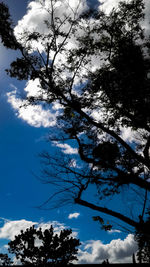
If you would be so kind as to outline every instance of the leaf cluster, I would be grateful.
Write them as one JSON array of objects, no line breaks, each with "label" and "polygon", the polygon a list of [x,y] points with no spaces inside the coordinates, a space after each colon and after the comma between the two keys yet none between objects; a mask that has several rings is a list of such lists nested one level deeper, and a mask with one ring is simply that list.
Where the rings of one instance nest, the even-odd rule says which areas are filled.
[{"label": "leaf cluster", "polygon": [[112,225],[111,224],[110,225],[108,221],[106,225],[104,221],[105,220],[102,220],[104,219],[99,216],[93,216],[93,220],[96,221],[98,221],[101,225],[101,229],[106,231],[110,231],[112,229]]},{"label": "leaf cluster", "polygon": [[1,2],[0,5],[0,22],[1,20],[0,27],[0,32],[1,40],[5,47],[12,49],[16,49],[15,50],[21,47],[19,43],[18,43],[14,34],[13,28],[12,26],[12,22],[8,7],[6,6],[4,2]]},{"label": "leaf cluster", "polygon": [[9,258],[7,254],[0,253],[0,265],[5,266],[9,266],[13,263],[11,259]]}]

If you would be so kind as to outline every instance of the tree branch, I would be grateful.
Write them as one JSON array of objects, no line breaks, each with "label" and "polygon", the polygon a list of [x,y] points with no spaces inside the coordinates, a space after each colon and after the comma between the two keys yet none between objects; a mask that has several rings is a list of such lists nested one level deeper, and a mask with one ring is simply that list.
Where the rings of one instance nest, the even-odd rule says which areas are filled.
[{"label": "tree branch", "polygon": [[139,224],[139,223],[131,219],[130,218],[123,215],[122,214],[111,210],[103,207],[97,206],[93,204],[83,200],[79,198],[76,198],[75,201],[75,203],[89,208],[93,210],[95,210],[112,216],[124,222],[133,227],[137,227]]}]

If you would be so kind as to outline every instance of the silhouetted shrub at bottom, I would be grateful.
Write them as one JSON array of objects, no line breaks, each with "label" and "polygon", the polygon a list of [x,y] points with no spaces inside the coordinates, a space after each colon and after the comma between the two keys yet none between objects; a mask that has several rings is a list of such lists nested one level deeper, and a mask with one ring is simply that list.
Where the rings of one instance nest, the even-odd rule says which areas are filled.
[{"label": "silhouetted shrub at bottom", "polygon": [[9,247],[9,252],[15,254],[17,259],[21,261],[22,264],[32,264],[36,265],[45,264],[51,263],[53,265],[64,264],[68,264],[77,259],[76,255],[78,250],[77,248],[80,244],[79,239],[73,238],[71,235],[73,230],[69,229],[65,229],[60,231],[59,235],[54,233],[53,225],[47,230],[42,231],[42,229],[37,229],[33,226],[23,231],[17,236],[16,235],[14,240],[8,243]]},{"label": "silhouetted shrub at bottom", "polygon": [[0,253],[0,266],[8,266],[12,264],[13,263],[10,258],[9,258],[7,254]]}]

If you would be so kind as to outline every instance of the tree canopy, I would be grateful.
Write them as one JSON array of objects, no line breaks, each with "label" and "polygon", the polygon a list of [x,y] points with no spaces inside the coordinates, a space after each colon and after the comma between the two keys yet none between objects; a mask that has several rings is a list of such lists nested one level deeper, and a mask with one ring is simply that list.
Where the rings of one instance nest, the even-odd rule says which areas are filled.
[{"label": "tree canopy", "polygon": [[68,264],[77,259],[76,255],[78,250],[77,248],[80,244],[79,240],[71,236],[73,230],[69,229],[65,229],[60,231],[59,235],[54,232],[53,225],[48,229],[42,230],[41,228],[37,229],[33,226],[28,228],[24,231],[22,230],[20,234],[16,236],[14,240],[10,241],[8,244],[8,248],[9,252],[15,254],[17,260],[20,260],[23,265],[28,264],[38,265],[51,263],[53,265],[64,264]]},{"label": "tree canopy", "polygon": [[[149,206],[149,199],[150,184],[149,180],[150,166],[149,150],[150,146],[150,95],[149,91],[150,79],[150,46],[149,37],[144,28],[144,1],[140,0],[123,1],[108,14],[102,11],[88,9],[84,12],[81,12],[82,1],[78,1],[77,5],[73,8],[65,2],[65,9],[63,1],[51,0],[48,7],[44,2],[39,1],[39,8],[44,9],[47,15],[43,22],[45,27],[43,33],[38,29],[25,29],[21,32],[14,32],[8,9],[4,3],[0,3],[0,16],[1,20],[0,35],[3,43],[7,48],[18,49],[21,55],[11,65],[7,72],[12,77],[22,80],[38,80],[40,84],[35,95],[27,95],[23,103],[25,105],[45,103],[51,108],[53,104],[59,104],[60,109],[57,118],[57,132],[55,128],[49,139],[54,142],[69,142],[79,150],[76,158],[69,158],[59,153],[58,157],[48,152],[42,153],[46,166],[43,172],[45,181],[62,187],[59,191],[54,193],[53,197],[60,193],[66,192],[70,201],[70,193],[75,203],[112,216],[133,227],[137,227],[140,223],[138,215],[145,219],[146,215],[145,211]],[[134,191],[144,196],[139,208],[139,212],[134,218],[126,214],[122,214],[120,210],[113,210],[100,204],[103,199],[121,193],[123,189],[126,190],[126,196]],[[97,191],[95,204],[88,199],[84,199],[84,193],[93,185]],[[130,138],[126,138],[126,132],[130,132]],[[2,31],[7,24],[7,32]],[[60,17],[60,9],[62,12]]]}]

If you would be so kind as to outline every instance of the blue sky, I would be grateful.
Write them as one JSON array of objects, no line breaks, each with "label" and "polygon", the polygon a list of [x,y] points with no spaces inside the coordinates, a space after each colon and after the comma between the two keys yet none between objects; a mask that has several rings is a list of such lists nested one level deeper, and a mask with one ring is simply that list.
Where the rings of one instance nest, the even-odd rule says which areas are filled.
[{"label": "blue sky", "polygon": [[[136,248],[132,235],[118,231],[117,230],[112,233],[107,233],[101,230],[99,224],[92,221],[92,216],[99,215],[98,213],[86,208],[71,204],[67,206],[51,210],[38,209],[37,207],[47,200],[50,195],[53,191],[51,185],[41,183],[33,174],[39,175],[41,167],[38,155],[41,151],[48,148],[54,151],[55,147],[46,142],[45,138],[49,131],[48,127],[36,126],[24,119],[20,118],[16,115],[16,111],[8,101],[7,93],[15,88],[22,92],[26,85],[26,82],[21,82],[8,77],[4,70],[8,67],[10,62],[17,56],[16,52],[6,50],[0,43],[0,53],[1,57],[0,66],[0,82],[1,86],[0,105],[1,109],[0,116],[0,172],[1,176],[0,183],[0,223],[0,252],[5,251],[4,246],[8,242],[8,238],[12,236],[11,234],[22,227],[26,227],[34,222],[41,224],[50,223],[54,221],[60,226],[64,226],[71,227],[74,232],[78,233],[78,237],[84,244],[80,253],[80,262],[85,263],[91,259],[96,263],[101,262],[106,256],[109,257],[110,253],[114,256],[114,261],[129,261],[133,252]],[[27,13],[27,4],[31,1],[25,0],[5,0],[4,2],[9,6],[11,14],[15,24]],[[91,6],[98,5],[98,1],[89,0]],[[120,199],[116,198],[112,206],[118,205],[123,195]],[[107,7],[110,7],[112,1],[106,0]],[[118,252],[114,250],[115,245]],[[120,205],[120,210],[124,207]],[[121,254],[121,249],[125,252]],[[108,199],[106,204],[110,203]],[[70,214],[73,214],[69,219]],[[91,188],[91,193],[93,193]]]}]

